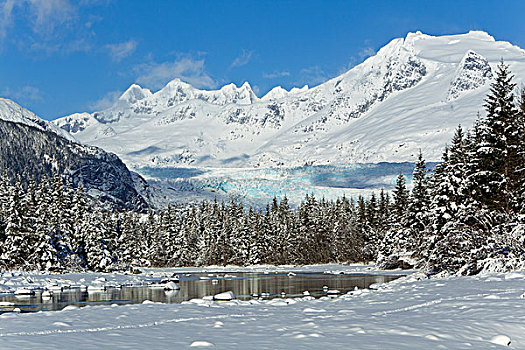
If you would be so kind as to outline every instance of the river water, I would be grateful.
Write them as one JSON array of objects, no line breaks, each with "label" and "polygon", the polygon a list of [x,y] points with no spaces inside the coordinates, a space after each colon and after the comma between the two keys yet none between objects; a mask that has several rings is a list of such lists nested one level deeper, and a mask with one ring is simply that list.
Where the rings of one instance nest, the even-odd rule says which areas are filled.
[{"label": "river water", "polygon": [[[196,298],[215,295],[227,291],[232,291],[238,299],[245,300],[256,298],[296,297],[303,296],[305,292],[314,297],[320,297],[333,294],[336,290],[343,293],[359,288],[364,289],[375,283],[385,283],[401,276],[394,276],[355,274],[299,273],[289,275],[285,273],[233,273],[229,272],[208,274],[200,273],[180,274],[180,290],[168,291],[150,286],[109,288],[102,292],[88,292],[77,289],[64,290],[60,293],[53,293],[52,297],[45,298],[38,292],[32,296],[24,296],[6,295],[0,296],[0,313],[9,312],[18,307],[22,312],[33,312],[43,310],[60,310],[69,305],[81,306],[103,304],[122,304],[141,303],[147,300],[165,303],[179,303]],[[12,303],[6,307],[5,302]]]}]

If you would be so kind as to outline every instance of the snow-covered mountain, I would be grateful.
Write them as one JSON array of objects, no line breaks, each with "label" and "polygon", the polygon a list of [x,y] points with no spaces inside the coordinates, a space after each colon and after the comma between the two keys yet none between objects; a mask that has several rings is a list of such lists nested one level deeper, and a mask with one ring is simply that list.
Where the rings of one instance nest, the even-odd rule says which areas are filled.
[{"label": "snow-covered mountain", "polygon": [[141,177],[129,171],[125,164],[114,154],[109,153],[99,148],[77,143],[67,132],[51,123],[41,119],[31,112],[8,99],[0,99],[0,172],[4,173],[12,180],[19,178],[26,183],[32,180],[38,181],[54,176],[54,173],[67,174],[75,187],[81,184],[89,196],[104,205],[113,208],[124,208],[138,210],[144,210],[149,206],[142,195],[149,195],[147,185]]},{"label": "snow-covered mountain", "polygon": [[40,130],[52,132],[69,140],[75,140],[68,132],[52,123],[50,123],[40,118],[30,111],[22,107],[13,101],[5,98],[0,98],[0,120],[11,122],[24,124],[30,126],[35,127]]},{"label": "snow-covered mountain", "polygon": [[55,124],[81,141],[116,153],[129,165],[136,167],[183,166],[208,167],[243,167],[296,166],[306,164],[339,164],[413,161],[420,148],[428,161],[439,160],[444,146],[450,139],[458,124],[470,127],[478,112],[483,113],[482,105],[496,66],[503,58],[517,78],[518,84],[525,75],[525,50],[506,42],[498,41],[485,32],[472,31],[465,35],[431,36],[418,32],[393,40],[364,62],[341,75],[315,87],[287,90],[277,86],[261,99],[257,97],[247,82],[240,87],[231,84],[214,91],[200,90],[176,79],[155,93],[133,84],[111,108],[99,112],[77,114],[55,120]]}]

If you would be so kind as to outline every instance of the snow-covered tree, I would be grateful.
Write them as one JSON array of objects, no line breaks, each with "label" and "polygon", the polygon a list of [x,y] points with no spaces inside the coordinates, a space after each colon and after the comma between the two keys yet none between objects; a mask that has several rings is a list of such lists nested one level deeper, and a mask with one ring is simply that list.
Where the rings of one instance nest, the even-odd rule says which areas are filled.
[{"label": "snow-covered tree", "polygon": [[392,193],[393,200],[392,211],[393,215],[399,220],[403,219],[407,213],[409,202],[409,192],[406,187],[406,180],[404,174],[399,174],[396,181],[396,185]]},{"label": "snow-covered tree", "polygon": [[27,223],[24,213],[24,208],[22,204],[22,190],[20,182],[18,180],[15,185],[11,187],[11,191],[9,199],[9,206],[6,213],[6,217],[5,240],[3,244],[3,252],[1,258],[3,265],[8,268],[15,268],[19,267],[24,268],[28,268],[28,259],[31,252],[32,248],[28,239],[29,235]]},{"label": "snow-covered tree", "polygon": [[516,109],[514,98],[514,91],[515,85],[512,81],[513,77],[506,66],[502,61],[497,70],[496,80],[491,84],[491,90],[485,101],[485,107],[487,114],[480,122],[476,130],[479,142],[474,150],[474,167],[472,177],[474,186],[479,190],[474,193],[476,200],[492,209],[503,210],[508,213],[512,207],[515,186],[518,167],[520,167],[518,154],[519,146],[519,136],[518,113]]}]

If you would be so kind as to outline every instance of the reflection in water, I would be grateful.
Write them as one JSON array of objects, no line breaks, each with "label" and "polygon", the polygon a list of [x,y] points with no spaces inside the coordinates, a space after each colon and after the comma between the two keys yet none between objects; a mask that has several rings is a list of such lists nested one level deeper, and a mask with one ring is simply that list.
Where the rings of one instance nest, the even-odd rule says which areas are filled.
[{"label": "reflection in water", "polygon": [[[83,306],[87,305],[123,303],[141,303],[146,300],[167,303],[178,303],[192,299],[216,294],[227,291],[232,291],[239,299],[246,300],[261,296],[268,298],[281,297],[283,292],[289,297],[302,296],[306,290],[314,297],[327,296],[327,290],[338,290],[343,294],[358,287],[360,289],[368,288],[372,283],[384,283],[395,279],[400,276],[354,275],[338,275],[319,273],[298,273],[292,277],[282,273],[261,274],[257,273],[216,273],[212,275],[193,273],[180,276],[180,290],[170,291],[165,291],[161,288],[145,287],[146,286],[111,288],[103,292],[89,293],[74,289],[55,294],[50,298],[42,297],[42,293],[38,293],[33,296],[23,296],[5,295],[0,297],[0,313],[12,311],[14,307],[18,307],[24,312],[32,312],[40,310],[60,310],[69,305]],[[15,303],[5,307],[5,302]]]}]

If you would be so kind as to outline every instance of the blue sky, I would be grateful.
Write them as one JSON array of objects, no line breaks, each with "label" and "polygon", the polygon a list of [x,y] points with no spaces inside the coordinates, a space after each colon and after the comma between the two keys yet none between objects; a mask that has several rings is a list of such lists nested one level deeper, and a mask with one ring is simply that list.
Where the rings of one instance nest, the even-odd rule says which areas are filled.
[{"label": "blue sky", "polygon": [[12,99],[46,119],[52,119],[76,112],[99,110],[106,107],[133,82],[156,91],[176,76],[201,88],[216,88],[232,81],[238,85],[248,80],[260,97],[276,84],[288,88],[307,84],[313,86],[339,74],[358,64],[392,39],[417,30],[434,35],[462,33],[472,30],[486,30],[498,40],[505,40],[525,48],[525,1],[307,1],[230,1],[48,0],[0,0],[0,96]]}]

